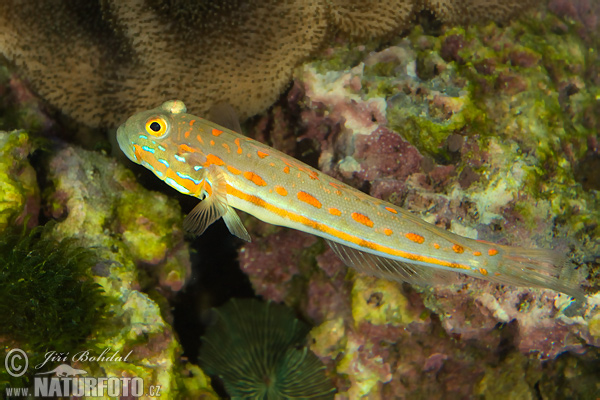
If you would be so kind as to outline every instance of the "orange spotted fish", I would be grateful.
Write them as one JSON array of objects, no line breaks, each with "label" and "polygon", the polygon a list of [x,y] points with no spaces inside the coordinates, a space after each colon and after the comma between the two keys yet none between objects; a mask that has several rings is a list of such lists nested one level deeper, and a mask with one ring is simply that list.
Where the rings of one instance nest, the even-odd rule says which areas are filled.
[{"label": "orange spotted fish", "polygon": [[548,288],[582,298],[575,282],[560,276],[563,271],[564,258],[552,251],[527,249],[503,246],[462,237],[425,222],[412,214],[390,203],[369,196],[283,153],[207,120],[188,114],[183,101],[166,101],[161,107],[134,115],[118,128],[117,137],[121,149],[131,160],[148,168],[157,176],[179,192],[197,197],[201,200],[184,221],[184,228],[199,235],[217,219],[222,218],[233,235],[250,242],[250,237],[234,208],[250,213],[264,222],[296,229],[325,238],[338,256],[347,264],[363,272],[388,279],[420,284],[450,281],[458,272],[497,283]]}]

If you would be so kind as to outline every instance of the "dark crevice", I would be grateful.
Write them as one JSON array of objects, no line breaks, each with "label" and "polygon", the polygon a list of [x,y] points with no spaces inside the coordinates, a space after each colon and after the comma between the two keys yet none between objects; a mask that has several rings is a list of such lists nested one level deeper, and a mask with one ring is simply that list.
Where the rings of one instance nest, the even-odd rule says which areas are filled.
[{"label": "dark crevice", "polygon": [[[174,320],[173,326],[184,350],[183,356],[193,363],[197,364],[201,337],[210,321],[210,311],[212,307],[217,307],[234,297],[253,297],[254,293],[248,277],[242,272],[239,266],[237,249],[241,244],[240,240],[230,234],[224,223],[220,220],[215,223],[201,236],[193,239],[191,246],[192,275],[184,288],[176,295],[171,303]],[[182,196],[180,203],[185,211],[190,210],[197,204],[198,200],[189,196]]]},{"label": "dark crevice", "polygon": [[575,169],[574,174],[575,180],[580,183],[585,190],[600,190],[600,154],[591,153],[581,160]]}]

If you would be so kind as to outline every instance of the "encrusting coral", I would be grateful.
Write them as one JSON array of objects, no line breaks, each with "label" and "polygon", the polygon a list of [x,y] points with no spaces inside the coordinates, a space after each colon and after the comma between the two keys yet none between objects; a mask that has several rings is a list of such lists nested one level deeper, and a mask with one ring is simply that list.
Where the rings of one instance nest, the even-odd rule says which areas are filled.
[{"label": "encrusting coral", "polygon": [[324,366],[320,361],[304,344],[306,336],[310,330],[309,326],[296,318],[291,311],[284,306],[269,302],[265,303],[252,299],[233,299],[216,310],[217,320],[207,331],[204,337],[200,355],[200,363],[207,373],[221,378],[229,395],[233,398],[273,399],[290,398],[317,399],[333,399],[334,389],[324,372]]},{"label": "encrusting coral", "polygon": [[227,102],[236,108],[242,116],[252,115],[265,109],[274,102],[290,81],[293,68],[323,45],[331,34],[339,30],[353,37],[381,36],[404,29],[416,13],[425,7],[435,13],[442,21],[461,22],[487,18],[508,19],[535,1],[472,0],[468,1],[450,0],[341,1],[309,0],[222,0],[217,2],[178,0],[147,0],[66,2],[58,0],[40,2],[5,0],[0,3],[0,52],[16,65],[17,69],[46,101],[74,119],[89,126],[114,126],[138,110],[155,107],[157,99],[179,98],[191,106],[196,114],[204,115],[214,102]]}]

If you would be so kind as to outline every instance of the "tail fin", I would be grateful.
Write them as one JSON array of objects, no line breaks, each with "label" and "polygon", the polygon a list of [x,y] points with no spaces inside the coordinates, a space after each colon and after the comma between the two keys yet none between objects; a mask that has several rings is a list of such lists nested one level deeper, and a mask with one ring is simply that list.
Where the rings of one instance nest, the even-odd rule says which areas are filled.
[{"label": "tail fin", "polygon": [[579,275],[573,264],[568,261],[567,256],[553,250],[539,249],[533,249],[496,245],[501,251],[501,257],[498,261],[498,268],[496,273],[491,273],[484,278],[490,281],[505,284],[519,286],[531,286],[551,289],[585,301],[585,296],[579,285]]}]

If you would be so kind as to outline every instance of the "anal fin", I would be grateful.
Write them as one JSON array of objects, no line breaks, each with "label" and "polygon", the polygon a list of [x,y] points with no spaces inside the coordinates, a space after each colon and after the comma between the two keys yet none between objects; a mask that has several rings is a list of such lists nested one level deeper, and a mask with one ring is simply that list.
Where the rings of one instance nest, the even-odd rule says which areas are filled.
[{"label": "anal fin", "polygon": [[224,221],[231,234],[235,235],[239,238],[248,242],[251,242],[251,237],[245,228],[241,220],[234,209],[228,205],[226,213],[222,216]]},{"label": "anal fin", "polygon": [[334,252],[346,265],[351,266],[361,272],[389,280],[401,281],[419,285],[450,284],[457,282],[459,276],[457,273],[396,260],[379,256],[352,248],[333,241],[327,240],[328,244]]}]

